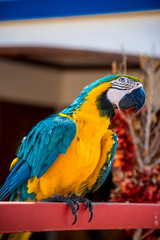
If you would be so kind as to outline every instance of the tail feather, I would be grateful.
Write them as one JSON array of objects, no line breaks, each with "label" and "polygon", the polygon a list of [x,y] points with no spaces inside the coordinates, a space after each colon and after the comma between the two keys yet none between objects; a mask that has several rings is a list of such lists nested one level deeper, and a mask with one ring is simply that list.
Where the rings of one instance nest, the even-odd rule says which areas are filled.
[{"label": "tail feather", "polygon": [[0,240],[29,240],[32,234],[31,232],[27,232],[23,233],[18,233],[4,234],[0,234]]},{"label": "tail feather", "polygon": [[0,201],[2,201],[7,197],[16,189],[20,187],[25,181],[29,179],[30,175],[30,168],[29,164],[21,159],[16,165],[11,172],[6,180],[4,184],[0,190]]},{"label": "tail feather", "polygon": [[13,169],[8,176],[5,182],[5,183],[0,190],[0,197],[2,194],[8,186],[9,185],[12,180],[13,182],[14,174],[22,164],[21,160],[20,160]]}]

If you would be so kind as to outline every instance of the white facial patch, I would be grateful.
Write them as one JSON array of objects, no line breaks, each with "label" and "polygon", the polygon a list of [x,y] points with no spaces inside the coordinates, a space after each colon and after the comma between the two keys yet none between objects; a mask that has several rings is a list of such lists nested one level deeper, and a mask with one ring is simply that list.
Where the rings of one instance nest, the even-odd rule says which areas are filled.
[{"label": "white facial patch", "polygon": [[119,108],[119,104],[120,100],[124,97],[122,96],[126,95],[127,93],[131,93],[133,90],[143,86],[140,82],[136,82],[133,80],[126,77],[119,77],[118,79],[111,81],[112,86],[107,92],[107,96],[110,102],[115,105]]},{"label": "white facial patch", "polygon": [[119,90],[112,88],[114,89],[110,88],[107,92],[107,97],[109,101],[113,104],[117,106],[117,108],[119,108],[119,104],[120,98],[121,100],[123,96],[128,93],[128,90],[123,91]]}]

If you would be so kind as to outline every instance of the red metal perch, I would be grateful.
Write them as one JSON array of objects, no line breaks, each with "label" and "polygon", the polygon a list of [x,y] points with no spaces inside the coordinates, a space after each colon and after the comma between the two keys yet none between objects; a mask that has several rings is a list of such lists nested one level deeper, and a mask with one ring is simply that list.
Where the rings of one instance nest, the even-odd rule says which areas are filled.
[{"label": "red metal perch", "polygon": [[19,202],[0,202],[0,233],[23,232],[31,231],[32,232],[66,230],[91,230],[116,229],[134,229],[138,228],[149,229],[155,228],[156,229],[160,228],[160,204],[143,204],[121,203],[93,203],[94,212],[94,216],[92,221],[89,224],[88,221],[90,215],[88,210],[84,211],[84,206],[82,203],[78,212],[78,220],[76,224],[72,225],[74,218],[68,205],[64,203],[49,203]]}]

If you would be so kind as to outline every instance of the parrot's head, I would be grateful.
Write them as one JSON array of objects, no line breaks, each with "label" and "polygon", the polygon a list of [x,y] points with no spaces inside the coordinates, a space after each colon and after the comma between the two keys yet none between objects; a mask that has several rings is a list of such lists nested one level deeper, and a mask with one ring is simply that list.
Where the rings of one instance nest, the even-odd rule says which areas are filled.
[{"label": "parrot's head", "polygon": [[86,114],[90,112],[94,115],[96,114],[98,108],[98,114],[102,117],[106,116],[113,119],[115,113],[115,109],[125,110],[126,109],[130,109],[135,107],[135,114],[139,112],[142,108],[144,104],[145,100],[145,93],[142,84],[139,79],[128,75],[111,75],[97,80],[84,88],[80,95],[76,99],[67,109],[62,112],[72,115],[73,112],[81,111],[81,112]]},{"label": "parrot's head", "polygon": [[108,99],[114,107],[114,108],[122,110],[134,108],[135,106],[135,114],[139,112],[142,108],[145,102],[145,94],[142,83],[141,84],[140,80],[134,77],[126,75],[115,75],[115,79],[111,80],[110,82],[111,86],[106,93]]}]

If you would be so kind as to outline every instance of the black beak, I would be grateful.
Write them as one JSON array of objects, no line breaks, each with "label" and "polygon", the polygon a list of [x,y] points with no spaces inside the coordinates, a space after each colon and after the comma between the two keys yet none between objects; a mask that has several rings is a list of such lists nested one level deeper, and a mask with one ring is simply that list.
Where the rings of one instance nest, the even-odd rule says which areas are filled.
[{"label": "black beak", "polygon": [[137,114],[142,108],[145,102],[145,93],[143,88],[141,87],[138,88],[134,90],[130,93],[127,94],[123,96],[119,102],[119,106],[121,110],[128,109],[132,109],[130,108],[136,107],[135,115],[136,114]]}]

